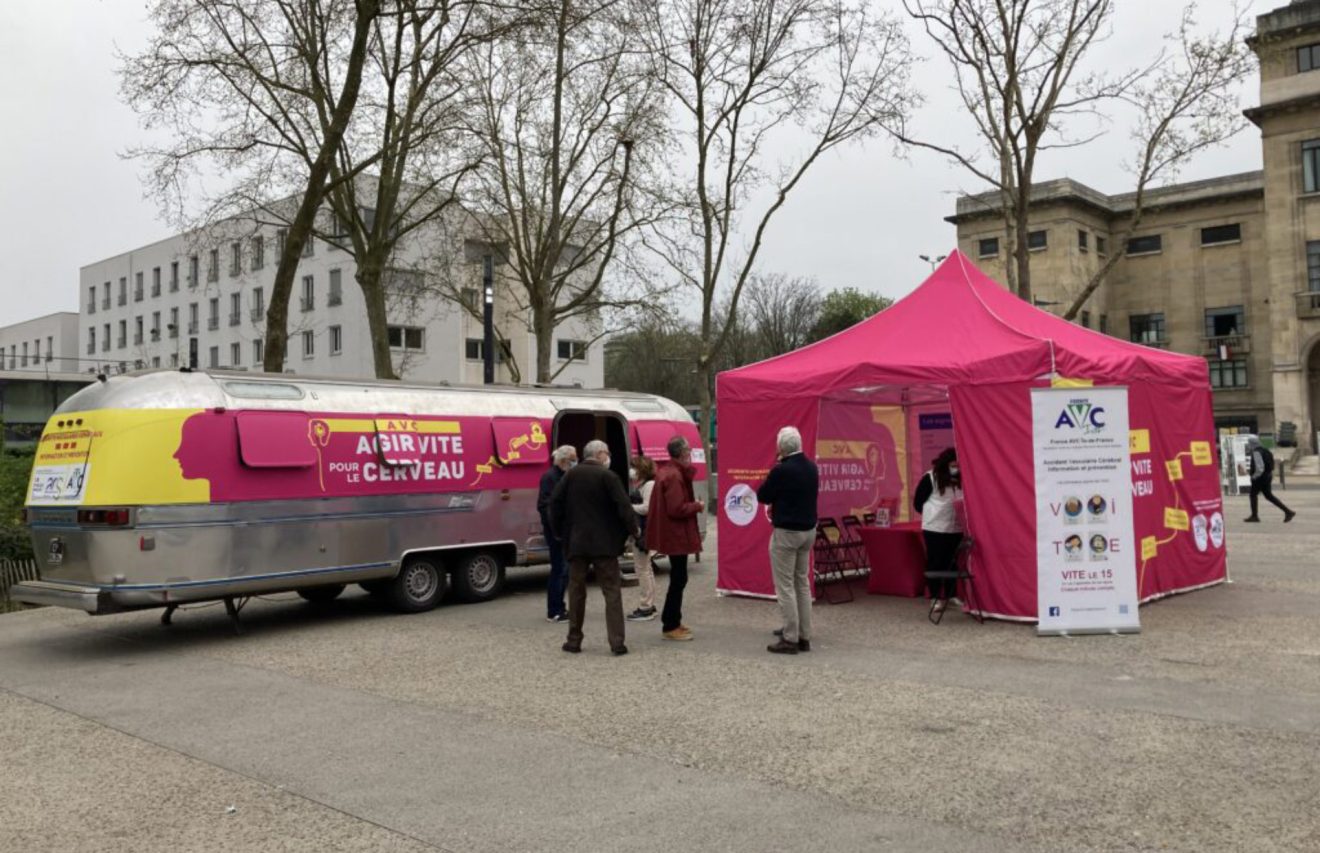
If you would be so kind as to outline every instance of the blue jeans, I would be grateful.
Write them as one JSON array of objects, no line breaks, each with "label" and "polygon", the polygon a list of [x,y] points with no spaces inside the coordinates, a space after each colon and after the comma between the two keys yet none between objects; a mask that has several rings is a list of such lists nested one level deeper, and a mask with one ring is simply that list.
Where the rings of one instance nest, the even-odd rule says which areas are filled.
[{"label": "blue jeans", "polygon": [[561,544],[550,532],[546,531],[545,536],[549,549],[551,570],[547,588],[547,616],[552,617],[567,613],[565,602],[565,594],[568,582],[568,571]]}]

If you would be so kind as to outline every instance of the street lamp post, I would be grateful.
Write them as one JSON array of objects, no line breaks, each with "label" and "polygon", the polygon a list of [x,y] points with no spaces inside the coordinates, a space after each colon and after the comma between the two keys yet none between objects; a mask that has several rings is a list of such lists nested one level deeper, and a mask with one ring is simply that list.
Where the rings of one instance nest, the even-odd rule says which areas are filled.
[{"label": "street lamp post", "polygon": [[922,260],[930,264],[932,273],[941,261],[942,262],[948,255],[939,255],[933,258],[931,256],[924,254],[917,256]]}]

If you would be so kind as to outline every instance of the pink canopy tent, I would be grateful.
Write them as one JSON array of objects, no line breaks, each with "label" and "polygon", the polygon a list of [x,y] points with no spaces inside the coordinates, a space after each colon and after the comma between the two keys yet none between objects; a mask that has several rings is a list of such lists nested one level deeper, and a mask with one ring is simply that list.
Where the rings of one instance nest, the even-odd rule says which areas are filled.
[{"label": "pink canopy tent", "polygon": [[[972,558],[978,597],[985,614],[1006,618],[1036,618],[1036,525],[1030,388],[1056,385],[1115,385],[1129,388],[1135,531],[1143,552],[1138,555],[1139,593],[1143,601],[1224,581],[1226,574],[1225,550],[1190,531],[1166,527],[1166,507],[1212,516],[1223,511],[1218,466],[1202,456],[1192,465],[1191,442],[1215,442],[1206,360],[1129,343],[1080,327],[1030,306],[981,273],[962,252],[954,251],[920,287],[885,311],[830,338],[788,354],[720,374],[716,382],[719,417],[719,590],[724,593],[773,596],[767,549],[771,525],[751,496],[774,461],[776,431],[785,424],[798,427],[822,471],[821,516],[883,510],[898,522],[912,518],[910,502],[914,484],[943,446],[956,445],[964,478],[967,527],[975,542]],[[1166,462],[1184,458],[1180,473]]]}]

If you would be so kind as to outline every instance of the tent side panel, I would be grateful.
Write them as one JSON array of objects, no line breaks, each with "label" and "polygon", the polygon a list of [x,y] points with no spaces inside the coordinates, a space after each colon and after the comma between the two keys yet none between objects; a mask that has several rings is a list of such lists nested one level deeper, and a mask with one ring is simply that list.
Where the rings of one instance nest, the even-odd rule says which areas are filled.
[{"label": "tent side panel", "polygon": [[718,515],[718,569],[717,588],[722,592],[773,596],[775,591],[769,562],[768,547],[772,529],[765,508],[756,503],[754,495],[777,458],[776,440],[779,428],[795,425],[802,434],[804,446],[810,451],[816,443],[818,402],[815,398],[782,398],[753,401],[728,400],[721,393],[719,403],[718,484],[720,503]]},{"label": "tent side panel", "polygon": [[999,385],[959,386],[950,389],[955,439],[963,478],[968,532],[976,541],[971,560],[978,605],[987,613],[1011,617],[1036,618],[1036,521],[1030,386],[1025,383]]},{"label": "tent side panel", "polygon": [[1133,383],[1129,393],[1132,441],[1133,514],[1137,545],[1138,587],[1141,600],[1224,580],[1226,576],[1226,549],[1224,511],[1210,389],[1176,384]]}]

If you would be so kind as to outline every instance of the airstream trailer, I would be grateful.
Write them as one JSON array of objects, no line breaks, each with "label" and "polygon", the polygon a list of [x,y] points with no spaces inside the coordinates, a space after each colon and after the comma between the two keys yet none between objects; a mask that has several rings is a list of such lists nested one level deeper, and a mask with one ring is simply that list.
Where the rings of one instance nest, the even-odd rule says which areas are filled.
[{"label": "airstream trailer", "polygon": [[259,593],[294,590],[309,600],[329,600],[355,582],[404,611],[427,611],[451,588],[459,599],[478,602],[499,594],[507,565],[546,561],[547,552],[535,503],[539,481],[554,447],[602,439],[612,447],[612,465],[626,478],[629,455],[639,451],[660,461],[671,436],[681,433],[692,442],[699,480],[707,473],[695,426],[681,407],[663,398],[633,393],[552,388],[430,385],[221,372],[157,372],[103,379],[70,397],[52,416],[37,446],[26,511],[42,579],[16,585],[10,593],[17,601],[77,608],[93,614],[166,606],[164,622],[180,603],[223,599],[237,627],[235,601]]}]

